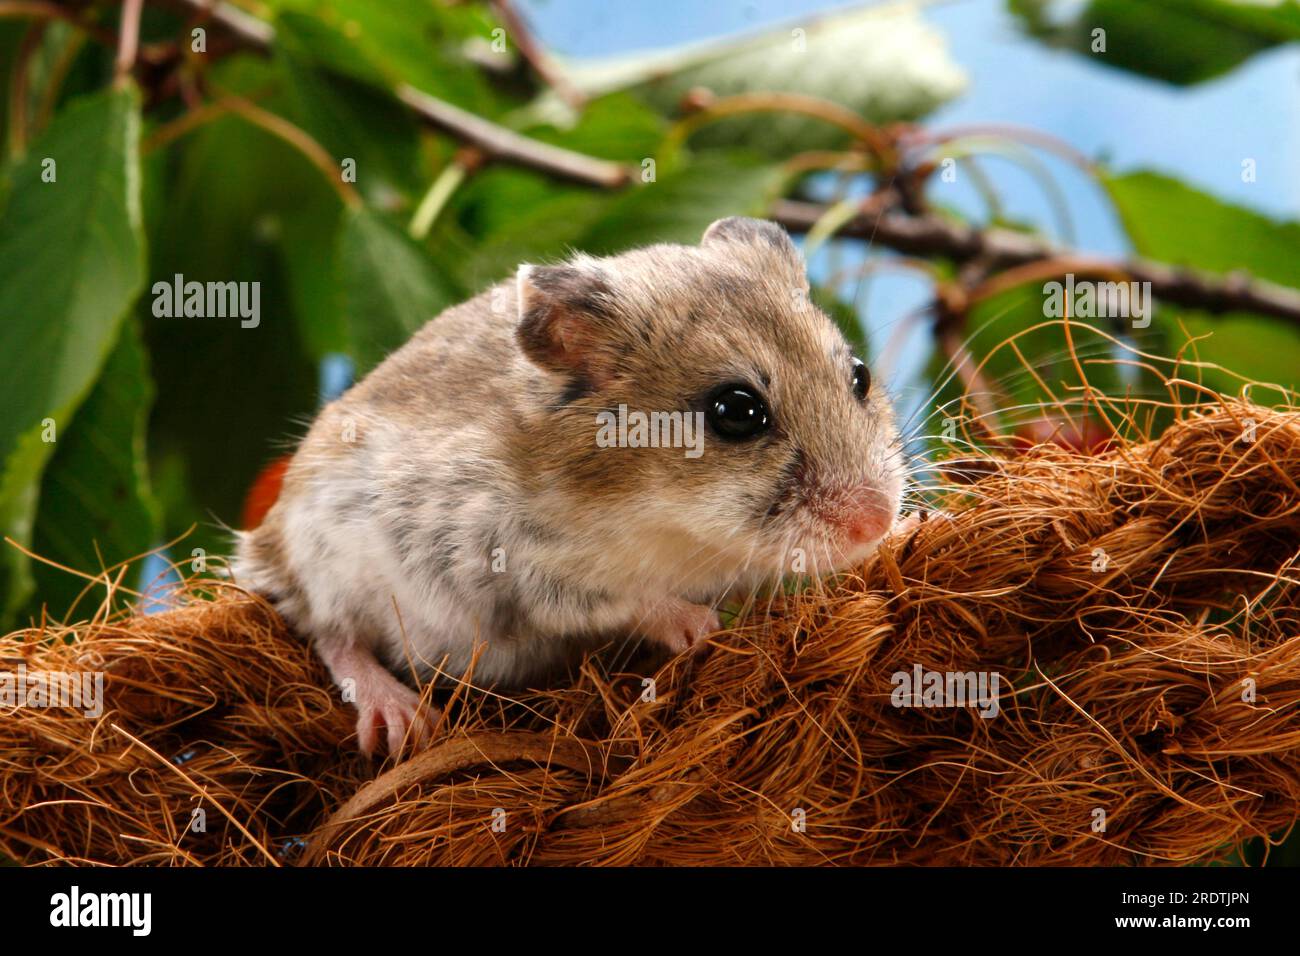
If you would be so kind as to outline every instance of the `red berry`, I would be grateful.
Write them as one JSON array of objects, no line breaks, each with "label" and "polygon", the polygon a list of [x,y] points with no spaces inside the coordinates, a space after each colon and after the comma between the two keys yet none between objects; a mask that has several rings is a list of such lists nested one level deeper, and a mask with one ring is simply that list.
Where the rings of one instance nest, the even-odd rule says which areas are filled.
[{"label": "red berry", "polygon": [[261,470],[251,485],[244,503],[242,515],[242,525],[245,530],[252,530],[261,524],[267,514],[278,498],[283,484],[284,476],[292,456],[285,455],[270,462]]},{"label": "red berry", "polygon": [[1049,443],[1088,454],[1094,454],[1107,450],[1113,439],[1113,434],[1107,423],[1091,416],[1081,419],[1076,415],[1073,422],[1063,416],[1050,414],[1021,425],[1016,429],[1014,444],[1021,451],[1027,450],[1035,445]]}]

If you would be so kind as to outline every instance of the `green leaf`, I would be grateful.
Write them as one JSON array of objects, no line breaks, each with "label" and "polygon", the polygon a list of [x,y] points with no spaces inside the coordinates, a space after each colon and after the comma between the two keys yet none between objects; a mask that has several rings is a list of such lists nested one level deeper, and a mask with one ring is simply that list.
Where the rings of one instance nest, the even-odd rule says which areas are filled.
[{"label": "green leaf", "polygon": [[492,23],[472,6],[456,7],[419,0],[390,0],[378,5],[369,0],[299,0],[277,17],[277,32],[319,65],[362,82],[391,89],[403,82],[483,116],[500,113],[500,101],[486,82],[482,69],[465,55],[471,41],[489,42]]},{"label": "green leaf", "polygon": [[359,376],[365,373],[439,312],[458,301],[458,293],[423,250],[388,221],[369,209],[359,208],[344,212],[338,250],[344,313],[351,336]]},{"label": "green leaf", "polygon": [[426,188],[428,179],[420,160],[418,127],[411,113],[387,94],[317,68],[306,60],[287,52],[278,54],[278,65],[287,85],[293,109],[289,117],[318,141],[338,162],[348,158],[355,162],[356,185],[367,201],[389,209],[412,206],[412,197]]},{"label": "green leaf", "polygon": [[[84,97],[64,109],[11,174],[11,195],[0,222],[0,406],[5,409],[0,425],[0,530],[23,544],[29,544],[40,474],[55,445],[42,441],[43,421],[53,420],[56,430],[69,428],[73,414],[93,385],[115,340],[123,318],[142,286],[144,249],[140,207],[139,96],[131,86]],[[4,611],[10,613],[25,600],[32,583],[28,561],[15,549],[6,547],[0,557],[0,591],[4,596]],[[45,159],[55,160],[55,182],[42,182]]]},{"label": "green leaf", "polygon": [[1115,204],[1124,225],[1137,251],[1145,256],[1206,271],[1222,273],[1240,269],[1281,284],[1300,287],[1300,223],[1274,220],[1245,208],[1231,205],[1159,173],[1141,171],[1127,174],[1106,176],[1102,182]]},{"label": "green leaf", "polygon": [[[293,51],[293,44],[277,51],[277,66],[285,79],[293,111],[289,116],[337,159],[355,162],[356,186],[368,203],[382,209],[410,214],[431,177],[421,160],[418,128],[411,114],[391,97],[362,84],[317,68],[311,60]],[[312,358],[319,359],[327,353],[349,351],[350,338],[342,312],[340,279],[333,268],[341,213],[337,197],[331,190],[318,190],[316,195],[285,210],[281,215],[282,235],[278,245],[304,344]]]},{"label": "green leaf", "polygon": [[[285,141],[237,116],[226,116],[210,122],[178,142],[166,191],[167,202],[157,241],[152,244],[151,278],[168,280],[176,270],[197,281],[256,279],[249,269],[249,260],[259,257],[259,251],[276,241],[283,218],[333,192],[321,172]],[[250,98],[269,87],[279,90],[285,80],[275,63],[239,56],[213,67],[212,80],[222,89]],[[257,99],[258,105],[277,115],[290,116],[290,98],[281,91],[277,96]]]},{"label": "green leaf", "polygon": [[[1101,64],[1181,85],[1198,83],[1222,75],[1258,53],[1282,43],[1300,39],[1300,4],[1293,0],[1260,3],[1256,0],[1092,0],[1073,23],[1054,25],[1042,14],[1043,0],[1011,0],[1011,10],[1022,18],[1028,32],[1056,46],[1072,49]],[[1105,50],[1093,47],[1104,36]]]},{"label": "green leaf", "polygon": [[[1300,223],[1273,220],[1256,212],[1228,204],[1168,177],[1146,171],[1107,177],[1102,180],[1139,255],[1216,274],[1245,269],[1250,275],[1293,287],[1300,287]],[[1249,379],[1293,387],[1300,385],[1300,330],[1275,319],[1237,313],[1213,316],[1194,310],[1166,306],[1158,310],[1153,324],[1162,328],[1175,350],[1189,335],[1209,335],[1195,350],[1201,360],[1215,363]],[[1208,369],[1204,375],[1205,384],[1234,395],[1242,383],[1232,375]]]},{"label": "green leaf", "polygon": [[317,361],[330,353],[348,352],[350,345],[349,333],[342,313],[340,282],[335,270],[336,239],[342,212],[333,193],[305,203],[283,219],[281,241],[278,246],[290,297],[304,347],[308,355]]},{"label": "green leaf", "polygon": [[780,188],[784,175],[779,167],[757,163],[739,156],[721,154],[704,157],[683,167],[660,174],[655,182],[646,183],[624,194],[612,204],[607,214],[589,230],[577,247],[593,254],[613,253],[635,246],[658,242],[696,244],[709,224],[719,218],[732,215],[761,215]]},{"label": "green leaf", "polygon": [[242,328],[238,319],[144,317],[158,397],[151,421],[149,446],[153,468],[170,467],[167,481],[158,480],[158,496],[166,511],[165,536],[169,538],[198,526],[178,550],[184,553],[201,546],[216,556],[230,553],[231,537],[222,525],[238,527],[243,501],[258,472],[275,457],[286,452],[317,408],[318,375],[300,340],[283,278],[277,274],[273,248],[254,246],[240,271],[229,273],[231,279],[260,281],[261,323],[255,328]]},{"label": "green leaf", "polygon": [[522,262],[540,263],[559,259],[580,246],[587,231],[606,214],[618,197],[577,186],[558,184],[539,173],[502,166],[486,168],[474,176],[455,197],[453,204],[458,219],[475,238],[467,256],[446,263],[468,288],[480,288],[510,274]]},{"label": "green leaf", "polygon": [[[153,389],[139,332],[134,322],[127,321],[98,381],[70,424],[60,432],[55,452],[44,473],[35,525],[34,550],[39,555],[79,571],[95,573],[141,555],[156,543],[158,518],[149,483],[145,453],[145,436]],[[33,567],[39,601],[56,617],[63,617],[87,582],[39,562]],[[94,594],[90,607],[79,608],[83,615],[93,610],[104,593]]]},{"label": "green leaf", "polygon": [[467,180],[456,193],[452,201],[458,219],[473,236],[483,239],[508,230],[534,209],[566,197],[587,198],[597,204],[610,193],[597,192],[585,187],[557,182],[545,174],[531,170],[504,165],[488,165]]},{"label": "green leaf", "polygon": [[316,16],[287,10],[280,13],[276,23],[277,44],[284,53],[300,60],[328,66],[338,74],[378,88],[385,88],[389,82],[388,76],[362,52],[358,45],[349,41],[340,31],[323,22]]},{"label": "green leaf", "polygon": [[[646,54],[570,64],[573,83],[591,95],[629,89],[664,114],[676,113],[684,96],[695,87],[703,87],[720,96],[752,92],[795,92],[834,101],[877,123],[917,119],[958,94],[966,84],[965,74],[949,57],[944,38],[908,5],[894,4],[810,17],[754,36],[709,41]],[[802,150],[833,148],[845,144],[848,135],[841,128],[807,116],[777,111],[725,118],[697,133],[692,142],[715,146],[740,146],[782,156]]]},{"label": "green leaf", "polygon": [[662,116],[633,95],[623,92],[616,92],[587,102],[573,123],[564,123],[562,114],[552,117],[550,123],[522,129],[531,137],[588,155],[618,161],[637,163],[656,154],[668,125]]}]

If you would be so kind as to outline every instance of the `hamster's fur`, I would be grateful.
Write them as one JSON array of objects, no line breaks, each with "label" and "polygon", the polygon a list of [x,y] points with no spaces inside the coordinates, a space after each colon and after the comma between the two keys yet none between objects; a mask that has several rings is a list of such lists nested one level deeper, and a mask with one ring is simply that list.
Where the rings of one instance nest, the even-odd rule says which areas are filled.
[{"label": "hamster's fur", "polygon": [[[240,536],[233,568],[238,583],[264,596],[315,649],[338,683],[354,688],[360,747],[371,753],[384,729],[390,751],[429,732],[415,692],[393,674],[460,677],[471,667],[475,685],[519,686],[540,680],[590,646],[633,634],[684,652],[717,627],[716,604],[729,589],[777,580],[801,559],[810,573],[842,568],[867,558],[898,512],[905,465],[888,398],[875,382],[858,398],[850,345],[831,320],[810,303],[803,263],[785,232],[771,223],[734,217],[713,223],[698,246],[654,245],[604,259],[578,255],[560,266],[521,266],[517,276],[434,318],[351,390],[322,410],[290,463],[279,499],[259,527]],[[742,385],[758,396],[771,421],[763,433],[739,441],[706,427],[698,458],[671,447],[603,447],[596,441],[600,412],[708,412],[720,386]]]}]

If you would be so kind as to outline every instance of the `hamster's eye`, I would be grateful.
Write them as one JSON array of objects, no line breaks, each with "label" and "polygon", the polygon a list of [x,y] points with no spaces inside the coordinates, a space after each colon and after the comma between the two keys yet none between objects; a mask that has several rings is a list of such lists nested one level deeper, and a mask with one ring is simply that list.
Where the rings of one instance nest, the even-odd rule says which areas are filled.
[{"label": "hamster's eye", "polygon": [[769,415],[765,402],[754,390],[745,385],[732,384],[724,386],[714,393],[707,406],[706,416],[709,424],[717,434],[727,439],[744,440],[756,437],[769,427]]},{"label": "hamster's eye", "polygon": [[864,362],[855,357],[852,361],[852,386],[855,397],[860,401],[864,400],[869,390],[871,382],[870,372]]}]

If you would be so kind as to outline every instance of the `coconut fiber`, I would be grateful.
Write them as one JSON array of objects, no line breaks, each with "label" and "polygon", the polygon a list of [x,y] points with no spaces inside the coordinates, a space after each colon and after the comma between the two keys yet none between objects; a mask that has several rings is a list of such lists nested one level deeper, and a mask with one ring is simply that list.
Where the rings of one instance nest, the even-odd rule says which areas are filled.
[{"label": "coconut fiber", "polygon": [[[1043,444],[1026,453],[985,457],[979,480],[946,496],[939,514],[888,541],[874,561],[852,573],[752,600],[699,656],[674,660],[589,658],[560,689],[512,694],[466,685],[437,693],[445,711],[433,746],[399,762],[362,759],[350,741],[355,715],[307,649],[262,601],[227,583],[192,579],[172,610],[151,616],[105,610],[88,623],[21,630],[0,642],[0,673],[9,675],[11,697],[0,709],[0,851],[19,862],[174,865],[649,864],[1166,864],[1223,859],[1249,837],[1282,837],[1300,812],[1300,411],[1223,402],[1182,411],[1157,440],[1119,442],[1096,456]],[[29,686],[55,674],[102,674],[102,713],[13,697],[20,668]]]}]

